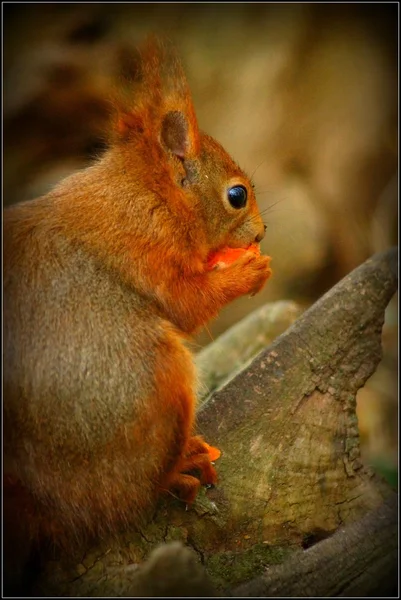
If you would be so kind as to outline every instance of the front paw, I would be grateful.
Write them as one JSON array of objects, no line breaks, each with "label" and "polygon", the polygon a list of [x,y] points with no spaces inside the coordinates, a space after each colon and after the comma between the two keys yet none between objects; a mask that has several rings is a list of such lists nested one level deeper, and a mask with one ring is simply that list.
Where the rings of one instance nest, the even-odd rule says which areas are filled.
[{"label": "front paw", "polygon": [[254,295],[260,291],[270,277],[272,273],[270,266],[270,256],[257,256],[247,252],[234,263],[220,272],[227,279],[227,288],[232,290],[233,297],[249,294]]},{"label": "front paw", "polygon": [[254,295],[260,291],[264,286],[267,281],[271,276],[272,272],[270,265],[271,258],[268,256],[261,256],[257,257],[253,256],[250,262],[246,268],[249,273],[250,287],[249,294]]}]

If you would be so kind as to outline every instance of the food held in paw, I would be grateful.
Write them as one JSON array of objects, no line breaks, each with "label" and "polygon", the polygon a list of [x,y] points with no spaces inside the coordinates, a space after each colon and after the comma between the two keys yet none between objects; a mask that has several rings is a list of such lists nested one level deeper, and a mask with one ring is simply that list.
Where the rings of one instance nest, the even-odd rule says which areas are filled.
[{"label": "food held in paw", "polygon": [[246,248],[235,248],[225,247],[210,255],[208,259],[207,264],[209,269],[220,268],[227,266],[233,263],[241,257],[244,253],[250,252],[256,256],[260,256],[260,245],[255,243]]}]

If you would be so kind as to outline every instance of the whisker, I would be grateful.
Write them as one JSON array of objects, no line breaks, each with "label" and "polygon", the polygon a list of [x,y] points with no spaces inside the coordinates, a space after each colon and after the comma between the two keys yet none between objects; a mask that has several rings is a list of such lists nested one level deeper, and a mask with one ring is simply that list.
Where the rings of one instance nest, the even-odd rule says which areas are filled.
[{"label": "whisker", "polygon": [[283,201],[287,199],[288,198],[282,198],[264,209],[265,210],[260,211],[259,214],[248,217],[245,221],[245,223],[249,223],[259,219],[260,217],[264,215],[270,211],[278,204]]},{"label": "whisker", "polygon": [[269,210],[278,204],[286,200],[288,200],[288,198],[282,198],[278,200],[277,201],[270,205],[265,209],[261,212],[266,212],[264,211]]},{"label": "whisker", "polygon": [[249,179],[252,181],[253,178],[256,172],[260,167],[263,163],[267,162],[267,158],[263,159],[265,160],[262,160],[260,164],[258,164],[258,165],[254,170],[251,175]]},{"label": "whisker", "polygon": [[273,189],[268,189],[260,190],[255,187],[254,186],[254,191],[255,195],[259,196],[264,194],[269,193],[271,194],[275,192],[274,191]]},{"label": "whisker", "polygon": [[212,341],[213,343],[214,339],[212,335],[211,332],[207,326],[206,324],[204,327],[209,336],[211,341]]},{"label": "whisker", "polygon": [[279,207],[281,208],[277,208],[270,211],[269,214],[280,211],[290,212],[293,213],[306,215],[307,213],[306,211],[297,209],[289,208],[285,208]]}]

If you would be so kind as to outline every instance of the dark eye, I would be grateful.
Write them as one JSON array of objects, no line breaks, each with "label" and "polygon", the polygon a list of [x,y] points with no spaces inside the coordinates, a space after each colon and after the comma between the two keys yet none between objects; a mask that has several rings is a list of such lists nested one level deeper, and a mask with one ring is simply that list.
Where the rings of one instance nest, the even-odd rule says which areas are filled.
[{"label": "dark eye", "polygon": [[242,208],[246,205],[247,199],[247,191],[245,187],[239,185],[233,187],[228,190],[228,199],[232,207],[238,209]]}]

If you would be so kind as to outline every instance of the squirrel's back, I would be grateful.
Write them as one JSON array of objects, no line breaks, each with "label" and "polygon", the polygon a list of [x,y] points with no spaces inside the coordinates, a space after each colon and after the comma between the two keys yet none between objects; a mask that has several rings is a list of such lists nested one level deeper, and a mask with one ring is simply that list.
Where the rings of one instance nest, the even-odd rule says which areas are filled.
[{"label": "squirrel's back", "polygon": [[[64,232],[51,225],[54,207],[50,197],[5,210],[4,311],[4,391],[6,399],[4,410],[4,448],[6,472],[25,484],[35,498],[50,501],[43,515],[44,520],[61,514],[70,531],[83,522],[89,530],[96,531],[116,522],[119,512],[122,522],[131,513],[133,519],[154,504],[157,485],[174,462],[173,438],[182,427],[186,417],[180,410],[180,403],[190,404],[194,376],[191,358],[177,330],[157,313],[132,286],[126,284],[81,245],[65,237]],[[174,393],[168,398],[168,377],[174,378]],[[177,375],[182,383],[181,390],[177,388]],[[124,485],[117,480],[123,473]],[[177,439],[177,454],[181,439]]]}]

